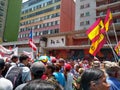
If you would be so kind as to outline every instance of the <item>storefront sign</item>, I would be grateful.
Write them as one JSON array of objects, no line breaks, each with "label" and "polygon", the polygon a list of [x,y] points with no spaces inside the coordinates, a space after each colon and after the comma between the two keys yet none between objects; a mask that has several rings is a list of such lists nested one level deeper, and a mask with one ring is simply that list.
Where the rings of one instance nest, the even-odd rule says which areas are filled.
[{"label": "storefront sign", "polygon": [[58,47],[65,46],[66,41],[65,36],[60,36],[58,37],[52,37],[48,38],[47,45],[47,47]]}]

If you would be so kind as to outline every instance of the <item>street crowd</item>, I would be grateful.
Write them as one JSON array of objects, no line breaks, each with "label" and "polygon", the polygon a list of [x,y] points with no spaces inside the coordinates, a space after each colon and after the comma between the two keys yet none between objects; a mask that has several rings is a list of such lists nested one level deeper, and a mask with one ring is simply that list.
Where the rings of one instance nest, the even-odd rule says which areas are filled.
[{"label": "street crowd", "polygon": [[26,55],[22,54],[19,56],[12,56],[10,60],[6,62],[2,59],[0,59],[0,90],[120,90],[120,69],[119,62],[103,61],[99,61],[98,59],[88,60],[85,59],[81,60],[66,60],[62,58],[56,59],[56,58],[49,60],[37,60],[33,62],[31,62],[30,58]]}]

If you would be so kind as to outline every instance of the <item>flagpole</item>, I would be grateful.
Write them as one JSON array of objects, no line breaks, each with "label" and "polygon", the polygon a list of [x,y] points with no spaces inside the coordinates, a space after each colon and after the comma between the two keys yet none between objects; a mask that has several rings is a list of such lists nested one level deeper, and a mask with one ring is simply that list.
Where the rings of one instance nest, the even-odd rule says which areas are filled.
[{"label": "flagpole", "polygon": [[113,22],[112,24],[115,36],[116,42],[117,44],[118,42],[118,40],[115,28],[115,24]]},{"label": "flagpole", "polygon": [[[32,46],[31,50],[32,48],[32,52],[33,56],[32,54],[32,59],[34,59],[34,55],[33,46]],[[33,29],[32,31],[32,43],[33,41]]]},{"label": "flagpole", "polygon": [[108,39],[107,43],[111,49],[113,53],[116,63],[117,62],[116,58],[118,58],[118,57],[114,51],[112,47],[111,42],[109,38],[107,31],[106,33],[107,39]]}]

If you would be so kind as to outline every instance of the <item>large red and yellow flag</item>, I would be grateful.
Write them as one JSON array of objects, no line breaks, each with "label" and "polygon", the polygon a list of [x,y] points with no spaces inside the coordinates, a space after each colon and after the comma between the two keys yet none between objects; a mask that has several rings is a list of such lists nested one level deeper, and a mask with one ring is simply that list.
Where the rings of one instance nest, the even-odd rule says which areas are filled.
[{"label": "large red and yellow flag", "polygon": [[93,25],[91,26],[90,27],[87,31],[86,34],[87,34],[89,39],[93,42],[94,42],[98,39],[100,35],[104,30],[104,28],[105,30],[104,25],[101,19],[99,17],[94,24],[93,22]]},{"label": "large red and yellow flag", "polygon": [[114,49],[119,57],[120,55],[120,40],[117,45],[116,45]]},{"label": "large red and yellow flag", "polygon": [[94,43],[93,41],[90,47],[89,52],[89,53],[94,56],[96,56],[96,55],[100,50],[103,46],[106,41],[104,35],[102,34],[101,33],[99,37]]},{"label": "large red and yellow flag", "polygon": [[109,8],[107,11],[107,14],[105,18],[104,23],[106,31],[110,30],[109,29],[109,27],[112,23],[112,14]]}]

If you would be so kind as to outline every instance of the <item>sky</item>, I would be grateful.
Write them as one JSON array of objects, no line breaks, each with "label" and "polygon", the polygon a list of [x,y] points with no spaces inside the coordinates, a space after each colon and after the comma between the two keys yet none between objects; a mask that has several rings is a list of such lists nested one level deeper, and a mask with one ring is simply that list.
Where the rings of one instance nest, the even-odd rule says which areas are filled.
[{"label": "sky", "polygon": [[27,0],[22,0],[22,2],[29,1]]}]

